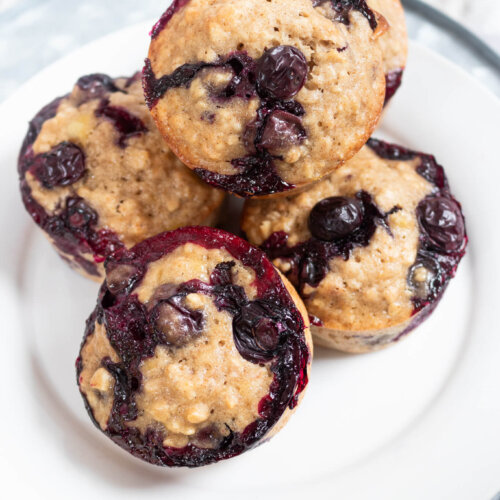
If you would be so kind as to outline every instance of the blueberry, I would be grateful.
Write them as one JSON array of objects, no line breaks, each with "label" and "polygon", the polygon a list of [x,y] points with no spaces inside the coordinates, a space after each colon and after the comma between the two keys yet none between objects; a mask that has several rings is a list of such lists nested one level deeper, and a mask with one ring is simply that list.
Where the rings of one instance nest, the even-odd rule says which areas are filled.
[{"label": "blueberry", "polygon": [[301,260],[299,264],[299,271],[298,282],[301,284],[308,284],[313,287],[317,287],[324,278],[328,271],[328,263],[326,259],[319,255],[315,254],[306,254]]},{"label": "blueberry", "polygon": [[247,151],[253,154],[256,153],[255,140],[262,125],[262,121],[255,119],[248,123],[243,134],[242,140],[245,148]]},{"label": "blueberry", "polygon": [[313,6],[316,7],[329,1],[335,13],[333,20],[342,23],[346,25],[350,25],[350,13],[353,9],[359,12],[368,20],[370,26],[374,31],[377,27],[377,20],[375,14],[368,6],[365,0],[312,0]]},{"label": "blueberry", "polygon": [[292,145],[298,144],[305,139],[306,135],[300,118],[290,113],[280,110],[276,110],[271,113],[266,122],[260,141],[260,146],[270,151],[280,151]]},{"label": "blueberry", "polygon": [[421,201],[417,208],[417,215],[421,228],[430,241],[431,245],[446,252],[451,252],[459,250],[463,245],[465,237],[465,228],[463,216],[460,207],[457,202],[450,198],[442,196],[429,197]]},{"label": "blueberry", "polygon": [[264,351],[272,351],[277,348],[280,338],[280,330],[279,325],[274,322],[271,318],[261,318],[255,326],[254,333],[257,345]]},{"label": "blueberry", "polygon": [[62,142],[50,151],[37,156],[34,161],[32,169],[32,173],[45,188],[51,189],[57,186],[67,186],[72,184],[82,178],[85,172],[85,158],[84,154],[80,148],[74,144],[69,142]]},{"label": "blueberry", "polygon": [[124,246],[118,235],[114,232],[106,228],[102,228],[97,231],[94,231],[88,235],[90,243],[95,254],[101,258],[105,258],[115,253],[116,251]]},{"label": "blueberry", "polygon": [[[23,143],[21,150],[21,156],[25,154],[28,146],[33,144],[36,140],[41,130],[44,123],[56,115],[59,105],[63,98],[61,97],[55,99],[50,103],[42,108],[32,120],[30,121],[28,131]],[[24,166],[25,162],[20,162],[20,167]],[[24,170],[19,170],[24,174]]]},{"label": "blueberry", "polygon": [[88,206],[82,198],[75,197],[73,198],[68,198],[66,202],[66,211],[65,216],[69,227],[78,230],[85,231],[91,226],[96,224],[98,219],[97,213],[92,208]]},{"label": "blueberry", "polygon": [[414,291],[415,297],[419,299],[424,300],[431,296],[438,288],[440,284],[440,267],[437,261],[429,256],[425,256],[419,255],[414,265],[409,269],[408,278],[408,284]]},{"label": "blueberry", "polygon": [[208,449],[214,449],[218,447],[222,441],[224,437],[217,428],[214,424],[212,424],[201,429],[194,435],[193,440],[193,444],[199,448]]},{"label": "blueberry", "polygon": [[277,312],[270,303],[264,300],[256,300],[243,306],[233,320],[233,329],[236,346],[238,350],[245,358],[255,362],[269,361],[274,357],[280,341],[281,334],[285,327],[280,322],[275,320],[277,316]]},{"label": "blueberry", "polygon": [[215,66],[214,64],[202,62],[196,63],[187,63],[175,69],[173,73],[165,75],[158,79],[156,77],[152,67],[151,60],[147,58],[143,70],[143,85],[146,103],[151,110],[170,88],[177,88],[182,87],[189,88],[192,81],[200,71],[206,68]]},{"label": "blueberry", "polygon": [[44,228],[47,232],[52,238],[56,239],[66,236],[67,230],[63,220],[59,216],[54,216],[47,219],[45,223]]},{"label": "blueberry", "polygon": [[137,276],[137,271],[136,267],[131,265],[126,264],[122,264],[113,267],[112,269],[106,269],[106,283],[110,291],[115,294],[120,293],[128,288],[135,280]]},{"label": "blueberry", "polygon": [[123,148],[126,147],[126,141],[130,138],[147,132],[147,128],[141,119],[131,114],[127,109],[117,106],[110,106],[108,100],[103,100],[95,113],[97,117],[103,117],[111,121],[119,134],[118,145]]},{"label": "blueberry", "polygon": [[294,246],[288,246],[288,235],[284,232],[275,232],[263,243],[262,247],[273,260],[278,258],[286,261],[291,266],[286,275],[302,293],[307,293],[304,288],[305,284],[316,288],[325,277],[329,269],[329,262],[334,258],[341,257],[346,260],[350,257],[352,250],[357,247],[366,247],[370,242],[378,226],[392,234],[386,218],[400,209],[396,206],[385,213],[378,208],[370,194],[364,191],[358,191],[354,198],[342,197],[334,197],[321,200],[312,210],[309,216],[309,228],[312,234],[310,238]]},{"label": "blueberry", "polygon": [[298,93],[303,86],[307,77],[308,67],[306,58],[300,50],[291,46],[279,46],[266,51],[258,62],[257,67],[257,89],[261,97],[277,99],[289,99]]},{"label": "blueberry", "polygon": [[288,248],[287,244],[289,236],[286,232],[282,231],[272,233],[270,237],[265,241],[261,247],[266,253],[270,254],[272,259],[274,259],[273,252],[279,252],[284,251]]},{"label": "blueberry", "polygon": [[222,286],[232,284],[233,277],[232,276],[232,270],[236,264],[234,261],[228,261],[217,264],[215,268],[210,277],[210,284],[215,285]]},{"label": "blueberry", "polygon": [[203,314],[199,311],[191,311],[182,305],[180,297],[174,297],[169,300],[160,302],[155,306],[151,314],[152,322],[155,331],[163,335],[166,341],[171,345],[179,347],[186,344],[200,335],[202,331],[204,322]]},{"label": "blueberry", "polygon": [[411,160],[415,158],[415,156],[420,156],[420,154],[398,145],[385,142],[374,138],[370,138],[367,142],[367,146],[373,151],[381,158],[397,161],[402,161]]},{"label": "blueberry", "polygon": [[402,81],[403,70],[399,69],[388,72],[385,76],[386,84],[386,93],[385,98],[384,105],[386,105],[396,92],[401,85]]},{"label": "blueberry", "polygon": [[166,301],[171,298],[178,294],[179,286],[175,284],[171,283],[164,283],[156,288],[153,295],[149,301],[150,309],[155,306],[158,302],[162,301]]},{"label": "blueberry", "polygon": [[249,99],[255,96],[255,61],[244,52],[236,52],[227,60],[226,65],[231,68],[234,73],[233,77],[219,97],[225,98],[229,98],[234,96]]},{"label": "blueberry", "polygon": [[309,315],[309,320],[311,325],[318,327],[323,327],[324,325],[321,319],[314,315],[310,314]]},{"label": "blueberry", "polygon": [[371,138],[367,141],[367,146],[375,152],[379,157],[390,160],[401,161],[411,160],[417,157],[420,159],[420,163],[416,168],[417,173],[440,189],[444,189],[448,187],[448,182],[443,167],[438,164],[434,156],[422,153],[416,152],[400,146]]},{"label": "blueberry", "polygon": [[280,177],[276,171],[275,166],[269,154],[251,155],[241,158],[234,159],[230,162],[235,168],[239,170],[239,174],[227,175],[216,173],[200,168],[194,170],[196,174],[207,183],[215,187],[229,191],[243,197],[250,197],[256,195],[267,195],[280,192],[284,192],[294,188],[295,186],[286,182]]},{"label": "blueberry", "polygon": [[421,162],[416,169],[417,173],[440,189],[448,187],[448,182],[442,166],[438,164],[433,156],[429,155],[421,155]]},{"label": "blueberry", "polygon": [[340,196],[323,199],[313,207],[308,220],[309,229],[313,236],[321,240],[330,241],[347,236],[355,231],[362,223],[364,212],[363,204],[360,200],[353,198]]},{"label": "blueberry", "polygon": [[101,97],[110,92],[116,92],[120,90],[114,83],[110,77],[104,74],[92,74],[81,77],[77,82],[76,85],[87,94],[87,100]]},{"label": "blueberry", "polygon": [[167,25],[175,13],[187,4],[189,0],[174,0],[171,4],[169,8],[163,14],[158,22],[154,25],[152,30],[150,34],[152,39],[155,39],[163,30]]}]

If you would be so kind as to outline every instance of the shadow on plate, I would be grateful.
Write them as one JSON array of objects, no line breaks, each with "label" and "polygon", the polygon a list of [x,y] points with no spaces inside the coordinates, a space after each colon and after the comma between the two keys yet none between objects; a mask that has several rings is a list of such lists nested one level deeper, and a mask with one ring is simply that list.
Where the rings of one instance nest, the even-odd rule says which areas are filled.
[{"label": "shadow on plate", "polygon": [[[35,252],[43,261],[41,267],[53,268],[53,266],[45,266],[46,257],[57,259],[51,248],[40,247],[45,242],[34,237],[36,229],[31,227],[25,233],[22,244],[22,252],[18,258],[16,278],[12,280],[21,303],[21,323],[28,348],[27,354],[30,372],[28,376],[31,383],[30,389],[33,411],[37,413],[36,419],[48,433],[69,462],[86,469],[104,482],[111,483],[113,487],[145,489],[176,483],[183,480],[190,471],[179,469],[164,469],[145,463],[123,451],[95,428],[89,418],[87,426],[77,415],[83,408],[83,401],[79,401],[79,397],[74,371],[69,376],[67,368],[68,362],[73,363],[74,358],[73,351],[78,348],[81,338],[68,335],[67,317],[58,323],[55,311],[51,308],[52,294],[61,294],[57,271],[54,282],[42,299],[39,307],[49,309],[46,314],[53,320],[35,328],[33,311],[28,308],[32,303],[22,304],[32,290],[33,280],[28,281],[27,270],[30,251]],[[69,301],[77,302],[82,289],[87,285],[87,281],[75,274],[75,293],[68,297]],[[41,360],[45,354],[45,363],[51,363],[52,378]],[[54,375],[64,377],[59,386],[55,386]],[[70,310],[63,313],[71,315],[74,311]],[[40,351],[40,340],[45,348]],[[73,379],[69,382],[67,378],[72,375]],[[69,275],[73,287],[73,276]],[[81,407],[75,408],[79,402]],[[68,401],[75,407],[69,406]],[[78,286],[80,279],[82,286]],[[81,327],[83,333],[83,321]]]},{"label": "shadow on plate", "polygon": [[51,420],[57,424],[57,433],[54,432],[54,437],[65,450],[69,459],[92,471],[96,475],[100,476],[107,482],[113,483],[115,487],[138,488],[144,488],[170,484],[181,480],[187,471],[155,468],[132,457],[104,437],[100,436],[89,421],[89,426],[83,426],[75,417],[72,412],[52,388],[35,355],[31,353],[31,368],[33,376],[33,393],[41,397],[44,409],[50,413]]}]

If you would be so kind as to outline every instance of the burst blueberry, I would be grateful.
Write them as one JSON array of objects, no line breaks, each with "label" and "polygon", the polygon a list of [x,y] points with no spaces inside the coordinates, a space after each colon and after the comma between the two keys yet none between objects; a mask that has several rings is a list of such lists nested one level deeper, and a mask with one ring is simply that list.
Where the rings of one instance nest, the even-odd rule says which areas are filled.
[{"label": "burst blueberry", "polygon": [[126,141],[131,138],[147,132],[147,128],[141,119],[133,115],[125,108],[117,106],[111,106],[106,98],[101,104],[95,113],[97,117],[104,117],[111,121],[119,134],[118,145],[124,149],[127,145]]},{"label": "burst blueberry", "polygon": [[126,264],[115,265],[110,263],[106,268],[106,283],[109,291],[115,294],[123,292],[132,285],[137,277],[137,268],[134,266]]},{"label": "burst blueberry", "polygon": [[32,173],[45,188],[51,189],[57,186],[67,186],[72,184],[81,179],[85,172],[85,157],[83,151],[76,145],[69,142],[62,142],[47,153],[39,155],[34,159],[31,169]]},{"label": "burst blueberry", "polygon": [[151,323],[157,332],[163,335],[168,344],[178,347],[182,346],[194,339],[201,333],[204,325],[204,321],[203,314],[198,311],[191,311],[183,305],[180,297],[174,297],[166,301],[162,301],[157,304],[152,311],[150,318]]},{"label": "burst blueberry", "polygon": [[260,141],[260,146],[270,151],[280,151],[294,145],[301,143],[305,139],[306,135],[300,118],[288,112],[280,110],[276,110],[271,113],[264,127]]},{"label": "burst blueberry", "polygon": [[85,233],[93,226],[97,223],[98,217],[97,213],[81,198],[77,197],[71,197],[66,200],[66,205],[65,216],[68,226],[75,230]]},{"label": "burst blueberry", "polygon": [[408,283],[414,292],[415,297],[420,300],[427,300],[434,295],[439,288],[440,282],[440,267],[437,261],[430,256],[419,255],[413,266],[409,269],[408,278]]},{"label": "burst blueberry", "polygon": [[273,319],[279,317],[277,312],[271,303],[263,300],[257,300],[249,303],[241,308],[233,321],[233,328],[236,346],[242,355],[247,359],[254,362],[261,362],[268,361],[274,357],[280,340],[280,332],[286,328],[280,327],[279,323]]}]

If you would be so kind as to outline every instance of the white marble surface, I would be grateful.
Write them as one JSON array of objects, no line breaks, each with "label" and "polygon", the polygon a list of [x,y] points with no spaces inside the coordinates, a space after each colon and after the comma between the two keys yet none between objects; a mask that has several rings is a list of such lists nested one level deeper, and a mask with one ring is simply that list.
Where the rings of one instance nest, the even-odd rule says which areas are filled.
[{"label": "white marble surface", "polygon": [[[0,101],[7,97],[26,80],[47,65],[67,53],[87,42],[128,25],[145,20],[158,17],[166,7],[167,0],[73,0],[0,0]],[[441,9],[463,23],[500,52],[500,0],[425,0],[430,4]]]}]

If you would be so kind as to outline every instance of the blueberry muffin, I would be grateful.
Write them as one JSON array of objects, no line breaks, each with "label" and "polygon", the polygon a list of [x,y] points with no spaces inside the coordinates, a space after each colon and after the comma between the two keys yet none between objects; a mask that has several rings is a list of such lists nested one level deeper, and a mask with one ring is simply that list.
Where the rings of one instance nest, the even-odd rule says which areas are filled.
[{"label": "blueberry muffin", "polygon": [[244,197],[272,195],[305,185],[328,174],[359,151],[378,122],[385,97],[384,67],[377,38],[384,33],[387,23],[363,2],[334,2],[336,17],[328,18],[323,2],[308,0],[244,0],[237,2],[226,0],[180,0],[173,3],[154,28],[143,80],[146,99],[156,122],[169,145],[179,158],[210,184]]},{"label": "blueberry muffin", "polygon": [[55,100],[40,111],[31,122],[19,156],[19,170],[22,198],[28,212],[45,233],[63,258],[73,267],[85,275],[97,280],[103,277],[102,261],[122,246],[130,247],[150,236],[188,224],[212,224],[225,195],[206,185],[178,160],[165,144],[152,119],[143,98],[140,73],[131,78],[112,79],[100,73],[80,78],[70,94]]},{"label": "blueberry muffin", "polygon": [[238,455],[271,437],[284,425],[299,403],[307,384],[312,351],[307,314],[303,304],[291,285],[280,274],[263,253],[240,238],[224,231],[203,227],[190,227],[158,235],[143,242],[130,250],[124,250],[106,261],[106,279],[101,289],[96,308],[89,319],[77,364],[78,383],[89,414],[95,425],[116,443],[135,456],[156,465],[197,467]]},{"label": "blueberry muffin", "polygon": [[250,241],[262,247],[277,266],[296,286],[306,305],[311,318],[313,337],[318,344],[349,352],[365,352],[380,349],[401,339],[433,311],[465,252],[467,239],[461,207],[451,194],[444,171],[433,156],[416,152],[372,139],[357,155],[334,173],[299,195],[275,200],[246,201],[242,225]]}]

